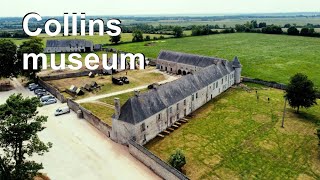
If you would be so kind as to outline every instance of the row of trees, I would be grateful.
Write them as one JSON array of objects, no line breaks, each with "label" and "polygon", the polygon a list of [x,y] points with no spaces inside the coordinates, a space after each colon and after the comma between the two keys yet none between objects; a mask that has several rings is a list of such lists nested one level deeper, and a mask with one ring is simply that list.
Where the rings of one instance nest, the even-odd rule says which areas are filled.
[{"label": "row of trees", "polygon": [[[10,40],[6,39],[1,39],[0,42],[0,77],[5,77],[21,75],[34,79],[37,71],[38,72],[39,72],[40,68],[39,66],[38,70],[34,70],[30,68],[27,70],[23,70],[23,54],[26,53],[33,53],[38,54],[43,52],[43,44],[41,39],[39,38],[33,38],[29,40],[22,43],[18,49],[15,43]],[[41,58],[38,59],[38,64],[41,66],[42,62]],[[32,61],[28,61],[29,65],[29,67],[32,67]]]},{"label": "row of trees", "polygon": [[0,38],[25,38],[30,37],[25,33],[23,32],[25,31],[16,31],[12,33],[5,31],[1,32],[0,33]]}]

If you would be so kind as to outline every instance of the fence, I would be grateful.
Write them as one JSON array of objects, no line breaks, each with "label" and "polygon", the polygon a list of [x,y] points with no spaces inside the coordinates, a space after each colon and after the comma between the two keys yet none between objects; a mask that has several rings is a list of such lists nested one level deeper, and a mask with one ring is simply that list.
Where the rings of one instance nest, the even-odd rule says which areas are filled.
[{"label": "fence", "polygon": [[131,140],[129,140],[129,151],[131,155],[132,155],[152,170],[158,175],[164,179],[177,180],[186,180],[190,179],[188,177],[166,163],[153,154],[148,150],[142,146]]},{"label": "fence", "polygon": [[55,88],[48,84],[43,80],[42,79],[40,76],[38,79],[38,84],[40,85],[49,92],[53,95],[60,101],[63,103],[65,103],[67,101],[65,97]]},{"label": "fence", "polygon": [[70,99],[68,99],[67,102],[68,107],[77,113],[78,113],[79,109],[80,110],[84,119],[86,120],[101,132],[108,137],[110,137],[111,131],[112,131],[112,127],[107,124],[93,114],[91,112],[84,108],[74,101]]}]

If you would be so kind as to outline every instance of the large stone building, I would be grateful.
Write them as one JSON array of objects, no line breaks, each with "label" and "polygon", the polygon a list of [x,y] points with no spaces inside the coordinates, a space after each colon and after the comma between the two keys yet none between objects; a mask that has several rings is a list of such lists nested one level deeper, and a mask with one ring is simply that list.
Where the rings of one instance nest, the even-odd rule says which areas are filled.
[{"label": "large stone building", "polygon": [[[133,139],[138,143],[143,145],[155,137],[161,132],[172,126],[177,121],[193,112],[212,99],[225,91],[234,84],[240,83],[241,67],[239,60],[235,57],[232,62],[225,60],[192,55],[181,53],[162,51],[159,56],[157,66],[161,69],[168,70],[170,68],[170,72],[178,72],[179,70],[193,73],[182,77],[172,82],[161,85],[145,93],[138,93],[127,101],[121,108],[119,99],[115,99],[115,107],[116,111],[112,120],[112,131],[111,138],[118,143],[127,144],[128,139]],[[194,59],[195,63],[192,62]]]},{"label": "large stone building", "polygon": [[187,74],[191,74],[211,65],[221,61],[223,61],[223,59],[211,57],[202,56],[183,53],[168,51],[161,51],[157,59],[157,68],[161,70],[161,71],[165,71],[170,73],[186,75]]},{"label": "large stone building", "polygon": [[47,40],[46,45],[46,49],[45,47],[44,53],[57,53],[76,52],[92,52],[94,47],[93,43],[90,41],[78,39],[73,39],[71,40]]}]

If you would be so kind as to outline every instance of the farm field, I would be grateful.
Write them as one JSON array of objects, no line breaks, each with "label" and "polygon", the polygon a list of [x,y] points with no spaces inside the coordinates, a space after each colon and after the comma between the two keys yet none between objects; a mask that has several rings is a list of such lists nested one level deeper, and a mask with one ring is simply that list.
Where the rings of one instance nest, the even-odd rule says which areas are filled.
[{"label": "farm field", "polygon": [[282,35],[273,35],[249,33],[236,33],[234,34],[223,34],[204,36],[167,39],[162,41],[155,41],[152,46],[146,46],[145,42],[139,43],[122,44],[114,47],[121,50],[136,53],[140,52],[145,54],[147,57],[156,58],[161,50],[169,50],[218,57],[231,60],[237,55],[243,66],[243,70],[242,75],[271,81],[276,81],[282,83],[288,83],[290,77],[297,73],[302,73],[307,74],[317,87],[320,87],[319,69],[320,69],[320,55],[319,51],[320,47],[320,38],[301,37]]},{"label": "farm field", "polygon": [[[55,37],[51,37],[45,34],[42,34],[39,36],[38,37],[43,39],[44,48],[47,40],[52,40],[71,39],[83,39],[93,41],[94,44],[101,44],[105,45],[106,44],[110,44],[109,37],[106,33],[104,36],[95,35],[93,36],[67,36],[67,37],[60,35]],[[121,41],[124,42],[131,42],[132,40],[132,33],[121,33]],[[15,44],[20,45],[25,41],[29,39],[27,38],[1,38],[4,39],[12,39]],[[144,38],[148,35],[152,38],[151,39],[154,37],[160,37],[161,35],[162,34],[144,34]],[[162,35],[162,36],[166,37],[170,37],[170,35]]]},{"label": "farm field", "polygon": [[130,84],[125,84],[121,86],[119,85],[114,85],[112,82],[112,76],[108,75],[109,76],[97,76],[93,78],[85,77],[68,78],[56,80],[46,81],[69,98],[71,96],[66,93],[64,93],[66,89],[69,89],[71,85],[78,87],[84,87],[86,83],[90,83],[93,81],[97,83],[101,86],[101,90],[96,90],[92,92],[85,92],[85,95],[76,97],[79,99],[97,95],[110,93],[128,89],[133,88],[140,86],[147,85],[165,80],[165,76],[157,71],[153,68],[148,68],[144,70],[135,70],[127,71],[127,76],[125,72],[116,73],[115,77],[119,77],[124,76],[128,77]]},{"label": "farm field", "polygon": [[[257,102],[255,89],[250,92],[240,89],[230,89],[225,93],[208,103],[193,114],[189,122],[185,124],[164,138],[156,138],[145,146],[152,152],[166,162],[170,155],[177,149],[181,149],[184,153],[186,157],[186,164],[182,170],[191,179],[320,179],[320,165],[318,145],[318,139],[314,133],[316,132],[316,122],[320,122],[320,105],[316,106],[307,110],[303,109],[299,115],[294,113],[292,109],[288,107],[285,122],[285,129],[281,128],[281,121],[284,103],[283,96],[283,91],[266,88],[257,87],[260,98]],[[268,96],[271,100],[269,104],[267,100]]]}]

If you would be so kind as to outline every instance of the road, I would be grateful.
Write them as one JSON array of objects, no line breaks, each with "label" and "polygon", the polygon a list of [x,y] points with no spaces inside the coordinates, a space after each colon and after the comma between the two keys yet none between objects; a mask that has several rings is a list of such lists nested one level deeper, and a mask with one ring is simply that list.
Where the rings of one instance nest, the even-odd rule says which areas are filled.
[{"label": "road", "polygon": [[[52,142],[53,146],[48,153],[45,153],[44,156],[33,156],[32,159],[43,164],[44,168],[42,172],[46,173],[52,180],[71,180],[75,179],[80,180],[129,179],[147,179],[145,180],[161,179],[140,162],[130,155],[126,147],[115,143],[106,137],[86,121],[78,118],[74,112],[57,117],[53,115],[54,112],[58,107],[65,106],[65,104],[57,103],[39,108],[39,115],[43,115],[48,116],[48,121],[45,125],[46,129],[39,133],[40,139],[45,142]],[[21,93],[25,96],[33,96],[33,93],[22,87],[16,79],[13,79],[13,84],[15,85],[16,89],[6,92],[0,92],[0,104],[3,104],[8,97],[14,93]]]}]

